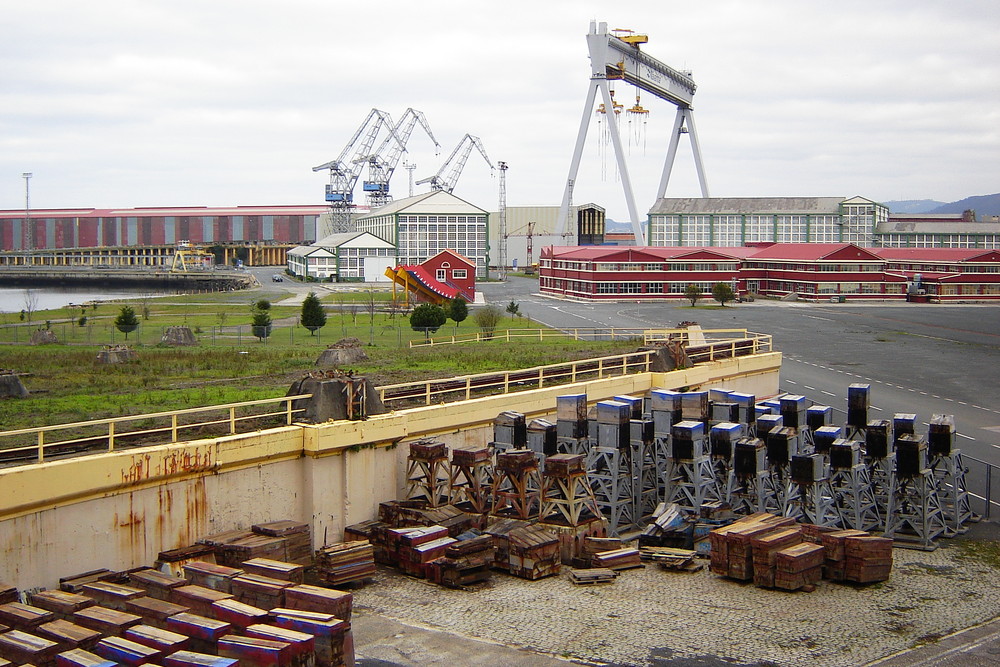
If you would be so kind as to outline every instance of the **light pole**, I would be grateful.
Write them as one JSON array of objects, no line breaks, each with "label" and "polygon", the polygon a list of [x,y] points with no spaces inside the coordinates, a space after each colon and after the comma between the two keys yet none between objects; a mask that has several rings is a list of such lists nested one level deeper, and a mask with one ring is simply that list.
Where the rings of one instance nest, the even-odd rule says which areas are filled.
[{"label": "light pole", "polygon": [[24,248],[27,253],[28,262],[30,265],[30,255],[33,248],[33,240],[30,222],[30,178],[34,175],[30,172],[25,172],[21,175],[25,180],[25,239]]}]

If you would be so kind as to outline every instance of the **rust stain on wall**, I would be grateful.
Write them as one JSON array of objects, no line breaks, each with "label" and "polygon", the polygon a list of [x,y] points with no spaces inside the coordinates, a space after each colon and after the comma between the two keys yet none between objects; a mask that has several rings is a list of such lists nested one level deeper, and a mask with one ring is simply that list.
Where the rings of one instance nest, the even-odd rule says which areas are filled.
[{"label": "rust stain on wall", "polygon": [[123,516],[117,512],[114,513],[114,522],[113,531],[117,535],[121,549],[121,553],[127,554],[129,563],[135,563],[145,552],[146,541],[145,516],[141,509],[135,507],[135,496],[129,493],[129,505],[127,514]]},{"label": "rust stain on wall", "polygon": [[150,454],[132,455],[130,466],[121,470],[121,480],[123,485],[132,485],[140,482],[148,478],[150,474],[150,462],[152,457]]},{"label": "rust stain on wall", "polygon": [[178,474],[202,472],[211,470],[214,466],[213,451],[211,445],[181,452],[169,452],[160,454],[154,462],[153,454],[141,454],[132,456],[129,465],[121,470],[121,482],[123,486],[135,485],[155,477],[164,477]]}]

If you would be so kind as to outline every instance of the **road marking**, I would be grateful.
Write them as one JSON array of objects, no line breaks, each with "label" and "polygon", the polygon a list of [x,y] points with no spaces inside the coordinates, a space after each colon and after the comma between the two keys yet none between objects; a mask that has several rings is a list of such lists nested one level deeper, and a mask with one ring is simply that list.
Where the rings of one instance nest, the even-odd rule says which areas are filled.
[{"label": "road marking", "polygon": [[827,321],[836,321],[830,318],[821,317],[817,316],[803,315],[803,317],[820,320]]},{"label": "road marking", "polygon": [[975,440],[975,438],[970,436],[959,433],[956,433],[957,436],[971,440]]},{"label": "road marking", "polygon": [[792,384],[797,384],[797,382],[790,380],[786,380],[787,383]]},{"label": "road marking", "polygon": [[871,406],[871,409],[878,411],[883,411],[883,409],[875,406]]},{"label": "road marking", "polygon": [[810,391],[816,391],[816,388],[808,385],[803,385],[803,389],[804,388]]},{"label": "road marking", "polygon": [[821,390],[821,393],[830,396],[836,396],[836,394],[834,393],[823,390]]}]

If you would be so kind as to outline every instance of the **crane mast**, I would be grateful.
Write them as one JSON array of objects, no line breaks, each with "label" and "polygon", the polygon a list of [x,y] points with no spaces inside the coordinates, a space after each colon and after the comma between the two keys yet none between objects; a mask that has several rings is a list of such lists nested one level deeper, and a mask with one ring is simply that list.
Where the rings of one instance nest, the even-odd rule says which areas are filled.
[{"label": "crane mast", "polygon": [[[430,183],[432,190],[442,190],[449,193],[453,192],[455,186],[464,168],[473,147],[477,149],[491,169],[495,167],[490,160],[479,138],[467,133],[456,147],[437,173],[433,176],[418,180],[416,184]],[[447,172],[448,176],[442,176]]]},{"label": "crane mast", "polygon": [[394,134],[387,135],[380,146],[373,154],[362,157],[359,161],[368,163],[369,171],[369,178],[363,182],[362,187],[366,195],[369,206],[373,209],[384,206],[393,200],[389,192],[389,181],[402,155],[406,150],[406,145],[418,122],[434,143],[437,152],[440,147],[423,113],[408,107],[394,129]]},{"label": "crane mast", "polygon": [[313,172],[329,170],[330,180],[325,189],[325,200],[330,203],[332,224],[331,233],[339,233],[351,231],[350,215],[354,208],[353,199],[353,190],[359,176],[361,167],[358,163],[363,161],[363,156],[369,155],[380,131],[385,128],[396,141],[402,143],[395,131],[393,123],[389,113],[373,108],[369,113],[350,141],[336,159],[313,168]]},{"label": "crane mast", "polygon": [[506,179],[507,163],[499,160],[498,165],[500,171],[499,190],[499,206],[498,210],[499,226],[498,232],[500,243],[498,263],[499,273],[499,279],[503,280],[506,276],[507,256],[507,232],[506,209]]}]

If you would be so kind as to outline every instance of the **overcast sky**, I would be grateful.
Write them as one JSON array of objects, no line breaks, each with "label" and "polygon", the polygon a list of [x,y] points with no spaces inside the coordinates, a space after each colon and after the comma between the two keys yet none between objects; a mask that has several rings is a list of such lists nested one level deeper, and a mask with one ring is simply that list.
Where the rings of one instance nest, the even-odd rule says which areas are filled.
[{"label": "overcast sky", "polygon": [[[424,112],[441,147],[440,155],[419,127],[410,138],[406,159],[417,164],[415,179],[435,174],[466,132],[480,137],[492,162],[507,161],[507,206],[557,205],[561,198],[590,80],[585,35],[593,19],[650,35],[642,50],[677,69],[691,70],[698,87],[693,107],[712,196],[863,196],[880,201],[927,198],[948,201],[1000,191],[1000,4],[995,0],[806,2],[802,0],[683,2],[634,0],[628,3],[567,0],[348,2],[333,0],[102,0],[93,3],[43,0],[6,4],[0,26],[0,209],[24,207],[24,172],[31,172],[31,208],[321,204],[326,176],[311,169],[338,156],[372,107],[398,118],[409,106]],[[653,203],[675,109],[644,94],[647,121],[620,117],[640,218]],[[613,219],[628,219],[617,171],[594,114],[573,201],[601,203]],[[497,209],[499,179],[474,151],[453,193],[487,210]],[[700,196],[688,142],[682,142],[667,196]],[[408,195],[408,173],[400,165],[391,185],[396,198]],[[619,81],[616,97],[630,107],[636,90]]]}]

